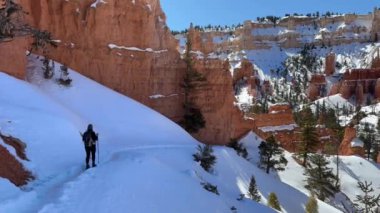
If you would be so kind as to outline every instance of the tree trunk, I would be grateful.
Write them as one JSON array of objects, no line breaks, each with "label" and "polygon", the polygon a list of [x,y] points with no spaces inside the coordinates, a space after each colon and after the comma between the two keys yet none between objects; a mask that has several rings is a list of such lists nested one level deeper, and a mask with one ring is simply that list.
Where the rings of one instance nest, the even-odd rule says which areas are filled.
[{"label": "tree trunk", "polygon": [[267,161],[266,173],[269,174],[270,168],[270,161],[271,157],[268,156]]}]

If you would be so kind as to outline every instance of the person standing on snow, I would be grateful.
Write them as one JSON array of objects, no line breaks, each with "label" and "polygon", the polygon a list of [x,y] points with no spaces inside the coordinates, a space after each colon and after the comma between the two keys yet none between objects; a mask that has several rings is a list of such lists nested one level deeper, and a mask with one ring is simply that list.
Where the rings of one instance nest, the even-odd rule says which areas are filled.
[{"label": "person standing on snow", "polygon": [[95,162],[96,144],[97,139],[98,141],[98,134],[93,131],[93,127],[92,124],[89,124],[86,131],[82,136],[82,139],[84,143],[86,152],[86,169],[90,168],[89,163],[90,156],[91,154],[92,162],[92,167],[94,167],[96,166]]}]

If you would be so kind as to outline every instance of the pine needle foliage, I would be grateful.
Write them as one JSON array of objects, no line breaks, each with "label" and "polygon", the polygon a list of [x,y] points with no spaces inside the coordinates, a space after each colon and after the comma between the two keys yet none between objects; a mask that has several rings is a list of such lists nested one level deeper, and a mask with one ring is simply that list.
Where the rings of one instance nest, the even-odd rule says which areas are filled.
[{"label": "pine needle foliage", "polygon": [[198,145],[197,149],[198,151],[197,153],[193,154],[194,161],[199,162],[200,162],[201,167],[206,171],[208,172],[212,172],[212,168],[213,166],[216,162],[216,158],[213,154],[213,150],[211,145],[203,145],[205,146]]}]

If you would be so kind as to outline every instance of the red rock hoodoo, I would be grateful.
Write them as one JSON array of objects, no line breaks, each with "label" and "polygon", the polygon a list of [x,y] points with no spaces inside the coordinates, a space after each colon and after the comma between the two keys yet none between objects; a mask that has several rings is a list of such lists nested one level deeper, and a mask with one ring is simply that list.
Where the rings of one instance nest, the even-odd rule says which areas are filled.
[{"label": "red rock hoodoo", "polygon": [[363,148],[361,147],[352,147],[352,142],[356,137],[356,129],[352,127],[347,127],[345,130],[345,132],[343,140],[339,148],[339,154],[342,155],[355,155],[364,156],[365,152]]},{"label": "red rock hoodoo", "polygon": [[355,69],[347,70],[343,75],[341,80],[332,85],[330,90],[329,95],[333,95],[339,93],[346,99],[348,99],[352,96],[355,95],[358,105],[363,104],[364,100],[365,94],[369,94],[374,95],[374,97],[378,99],[380,96],[380,80],[379,82],[380,74],[380,68],[372,68],[370,69]]},{"label": "red rock hoodoo", "polygon": [[334,53],[330,53],[326,58],[325,67],[325,72],[326,76],[329,76],[335,73],[335,65],[336,61],[335,57],[336,58]]},{"label": "red rock hoodoo", "polygon": [[235,99],[232,89],[232,77],[229,70],[229,66],[228,62],[223,62],[219,60],[214,60],[207,59],[203,60],[196,60],[194,66],[195,69],[204,76],[208,80],[205,82],[201,82],[195,89],[194,93],[190,97],[201,110],[206,122],[206,128],[202,129],[197,134],[193,135],[204,142],[212,144],[226,144],[232,139],[239,138],[250,131],[252,127],[251,121],[243,118],[243,113],[236,107],[232,105]]},{"label": "red rock hoodoo", "polygon": [[313,75],[310,81],[310,83],[307,91],[309,99],[313,101],[324,95],[324,91],[326,91],[326,80],[324,75]]}]

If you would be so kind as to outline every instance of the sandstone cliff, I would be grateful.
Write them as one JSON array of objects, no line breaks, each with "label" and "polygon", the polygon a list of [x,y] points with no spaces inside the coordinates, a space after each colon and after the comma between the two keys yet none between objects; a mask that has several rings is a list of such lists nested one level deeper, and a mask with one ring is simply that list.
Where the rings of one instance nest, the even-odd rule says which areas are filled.
[{"label": "sandstone cliff", "polygon": [[[155,0],[125,1],[117,0],[96,4],[94,0],[74,1],[50,1],[44,0],[32,1],[20,0],[21,4],[29,14],[30,22],[38,28],[50,31],[59,42],[59,48],[48,51],[50,57],[119,92],[127,95],[153,108],[172,119],[177,120],[181,117],[182,111],[182,90],[179,86],[184,70],[184,64],[176,50],[176,42],[165,23],[165,15],[162,11],[159,2]],[[157,95],[164,98],[151,98]]]},{"label": "sandstone cliff", "polygon": [[[134,1],[110,0],[105,2],[92,0],[84,0],[80,1],[18,0],[28,14],[27,20],[30,24],[43,30],[49,30],[59,42],[58,48],[52,48],[48,50],[47,55],[52,58],[116,91],[126,95],[156,110],[176,122],[183,117],[183,90],[180,86],[184,75],[186,66],[177,50],[177,42],[166,25],[166,18],[161,8],[159,0],[138,0]],[[242,113],[234,106],[232,77],[225,73],[223,62],[205,62],[196,69],[206,75],[209,81],[207,86],[197,92],[197,102],[206,118],[206,128],[196,135],[199,140],[207,143],[222,144],[228,143],[232,137],[239,136],[247,130],[241,130]],[[2,50],[0,54],[0,68],[17,77],[24,78],[24,72],[26,65],[25,53],[26,43],[14,42],[1,44]],[[12,59],[19,63],[4,63]]]},{"label": "sandstone cliff", "polygon": [[[23,38],[17,38],[17,39],[7,42],[0,42],[0,71],[1,71],[14,76],[21,79],[24,79],[25,74],[26,62],[26,55],[25,53],[28,47],[28,44],[27,39]],[[18,62],[16,63],[12,63],[16,61]]]},{"label": "sandstone cliff", "polygon": [[194,136],[204,142],[212,144],[225,144],[229,143],[231,139],[239,138],[250,131],[253,125],[251,121],[243,118],[243,113],[234,105],[235,99],[232,88],[232,77],[229,70],[229,65],[227,61],[225,62],[218,60],[204,59],[206,60],[196,60],[194,66],[195,69],[205,77],[206,77],[207,81],[202,83],[196,87],[194,92],[190,97],[193,101],[201,110],[206,122],[206,128],[202,129],[196,134]]}]

